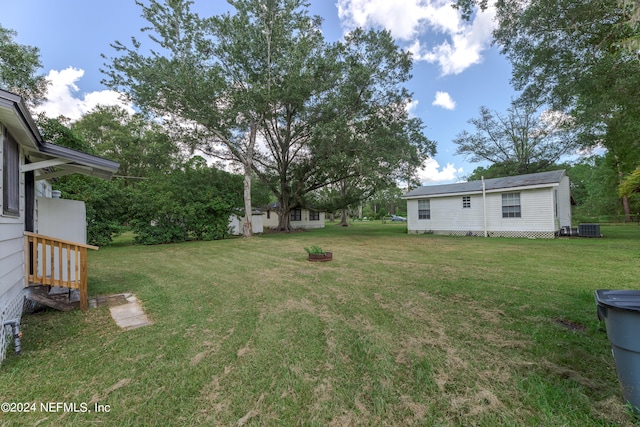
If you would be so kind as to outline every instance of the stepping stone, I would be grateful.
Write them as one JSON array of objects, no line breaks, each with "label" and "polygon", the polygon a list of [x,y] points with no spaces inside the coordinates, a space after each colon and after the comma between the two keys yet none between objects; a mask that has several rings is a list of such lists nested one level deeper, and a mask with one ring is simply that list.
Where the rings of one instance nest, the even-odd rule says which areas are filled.
[{"label": "stepping stone", "polygon": [[119,327],[125,330],[130,330],[152,324],[146,315],[135,296],[131,295],[126,298],[127,302],[125,304],[109,307],[111,315],[114,320]]}]

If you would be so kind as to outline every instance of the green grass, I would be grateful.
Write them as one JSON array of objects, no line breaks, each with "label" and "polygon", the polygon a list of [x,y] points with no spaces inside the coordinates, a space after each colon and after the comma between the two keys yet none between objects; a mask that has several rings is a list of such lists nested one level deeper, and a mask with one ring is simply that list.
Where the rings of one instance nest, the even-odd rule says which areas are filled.
[{"label": "green grass", "polygon": [[[634,423],[622,398],[604,325],[598,322],[593,294],[596,289],[640,289],[640,226],[601,226],[605,238],[540,240],[406,235],[406,224],[363,224],[346,228],[329,225],[323,230],[285,234],[268,234],[254,238],[145,247],[132,245],[125,238],[90,255],[90,295],[134,292],[155,324],[123,333],[113,322],[107,308],[92,309],[87,313],[46,311],[23,317],[23,356],[9,355],[0,368],[0,402],[71,402],[110,405],[109,413],[0,413],[0,425],[402,425],[573,425],[622,425]],[[333,252],[332,263],[309,263],[304,248],[313,244]]]}]

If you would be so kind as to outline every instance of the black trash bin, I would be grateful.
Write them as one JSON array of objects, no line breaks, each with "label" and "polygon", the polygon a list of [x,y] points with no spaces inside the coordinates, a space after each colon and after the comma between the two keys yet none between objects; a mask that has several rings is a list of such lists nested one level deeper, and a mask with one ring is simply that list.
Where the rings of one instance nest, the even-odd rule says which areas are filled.
[{"label": "black trash bin", "polygon": [[598,318],[605,321],[607,335],[611,345],[619,381],[621,385],[624,399],[631,404],[636,414],[640,414],[640,290],[596,290],[595,295]]}]

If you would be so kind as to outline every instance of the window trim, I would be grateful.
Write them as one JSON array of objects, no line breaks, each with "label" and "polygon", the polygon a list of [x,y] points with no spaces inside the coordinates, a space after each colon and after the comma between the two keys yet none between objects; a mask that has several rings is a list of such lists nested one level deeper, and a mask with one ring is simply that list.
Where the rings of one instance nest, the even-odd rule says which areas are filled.
[{"label": "window trim", "polygon": [[[522,212],[520,192],[513,192],[509,193],[502,193],[502,218],[522,218]],[[517,195],[517,205],[515,203]]]},{"label": "window trim", "polygon": [[466,209],[471,208],[471,196],[462,196],[462,205],[463,209]]},{"label": "window trim", "polygon": [[20,149],[18,144],[8,132],[5,127],[3,131],[2,170],[2,216],[19,217],[20,215]]},{"label": "window trim", "polygon": [[[431,220],[430,199],[420,199],[422,200],[418,200],[418,219],[421,220]],[[427,205],[427,209],[421,209],[421,205],[420,207],[421,201],[424,205],[425,201]]]},{"label": "window trim", "polygon": [[290,221],[295,222],[302,221],[302,210],[300,209],[292,209],[290,213]]},{"label": "window trim", "polygon": [[313,210],[309,210],[309,220],[312,221],[320,221],[320,212],[318,211]]}]

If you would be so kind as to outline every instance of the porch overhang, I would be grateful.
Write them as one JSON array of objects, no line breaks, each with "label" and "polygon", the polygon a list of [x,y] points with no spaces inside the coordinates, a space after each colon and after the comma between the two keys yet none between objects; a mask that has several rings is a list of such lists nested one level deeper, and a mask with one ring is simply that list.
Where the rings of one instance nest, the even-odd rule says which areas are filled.
[{"label": "porch overhang", "polygon": [[39,170],[40,174],[36,176],[36,180],[49,179],[74,173],[78,173],[109,180],[119,170],[119,163],[65,147],[46,142],[41,135],[24,102],[18,95],[0,89],[0,121],[8,130],[22,148],[31,163],[23,165],[22,172]]},{"label": "porch overhang", "polygon": [[36,176],[36,180],[50,179],[70,174],[77,173],[109,180],[117,171],[119,167],[118,163],[99,157],[87,154],[79,151],[45,142],[43,142],[38,151],[32,151],[27,154],[32,163],[25,164],[22,168],[23,172],[38,170],[41,172]]}]

